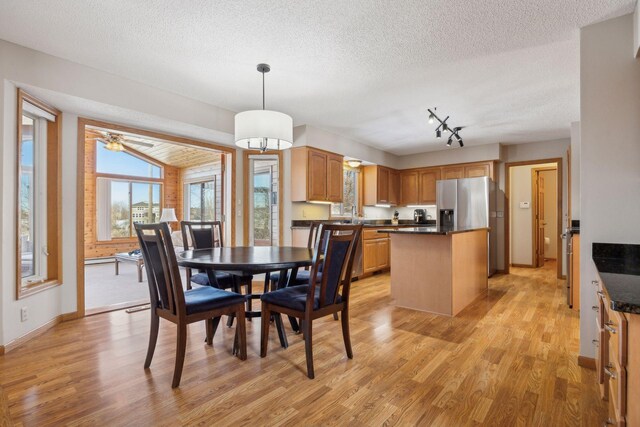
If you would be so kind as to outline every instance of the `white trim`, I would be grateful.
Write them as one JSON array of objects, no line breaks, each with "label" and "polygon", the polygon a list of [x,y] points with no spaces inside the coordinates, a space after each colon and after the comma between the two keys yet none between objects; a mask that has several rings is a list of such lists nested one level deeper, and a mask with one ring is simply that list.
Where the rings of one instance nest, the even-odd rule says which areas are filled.
[{"label": "white trim", "polygon": [[56,116],[32,104],[26,100],[23,100],[22,108],[23,112],[27,112],[36,117],[45,119],[51,122],[56,122]]}]

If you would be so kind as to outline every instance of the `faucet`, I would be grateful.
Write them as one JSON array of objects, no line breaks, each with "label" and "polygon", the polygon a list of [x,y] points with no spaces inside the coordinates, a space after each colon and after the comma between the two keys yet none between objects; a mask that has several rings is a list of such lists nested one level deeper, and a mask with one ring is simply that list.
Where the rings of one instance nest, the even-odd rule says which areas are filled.
[{"label": "faucet", "polygon": [[358,218],[357,206],[355,205],[353,205],[351,209],[351,223],[353,224],[357,224],[358,222],[357,218]]}]

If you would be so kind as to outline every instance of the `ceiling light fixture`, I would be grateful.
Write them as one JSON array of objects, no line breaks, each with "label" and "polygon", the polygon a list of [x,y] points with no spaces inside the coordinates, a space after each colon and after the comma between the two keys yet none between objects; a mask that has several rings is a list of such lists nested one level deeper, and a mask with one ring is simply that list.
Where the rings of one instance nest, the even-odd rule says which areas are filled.
[{"label": "ceiling light fixture", "polygon": [[258,150],[262,152],[269,150],[281,150],[291,148],[293,141],[293,123],[292,119],[289,115],[279,112],[265,109],[265,87],[264,80],[265,74],[271,70],[269,64],[258,64],[257,69],[262,75],[262,110],[252,110],[246,111],[236,114],[235,119],[235,142],[237,146],[246,149]]},{"label": "ceiling light fixture", "polygon": [[353,159],[351,160],[347,160],[347,162],[346,162],[350,167],[355,168],[359,167],[362,163],[362,161],[361,160]]},{"label": "ceiling light fixture", "polygon": [[[464,128],[462,127],[456,127],[450,128],[446,123],[449,118],[449,115],[443,120],[438,117],[432,109],[427,109],[429,113],[429,124],[433,123],[433,119],[437,120],[440,123],[436,129],[436,138],[441,138],[443,132],[450,132],[451,134],[448,139],[446,145],[450,147],[452,144],[454,138],[459,142],[460,147],[464,147],[464,145],[461,137],[458,132]],[[436,108],[433,109],[436,110]]]}]

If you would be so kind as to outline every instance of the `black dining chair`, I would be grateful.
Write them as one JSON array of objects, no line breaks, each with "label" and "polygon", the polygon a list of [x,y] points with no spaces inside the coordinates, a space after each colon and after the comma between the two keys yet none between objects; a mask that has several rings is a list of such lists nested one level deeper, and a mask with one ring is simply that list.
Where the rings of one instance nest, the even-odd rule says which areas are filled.
[{"label": "black dining chair", "polygon": [[[312,221],[310,224],[310,228],[307,246],[308,249],[313,249],[315,246],[317,237],[319,236],[318,231],[321,222]],[[294,283],[296,285],[308,284],[310,276],[310,267],[305,267],[304,269],[297,272]],[[270,288],[273,290],[276,289],[276,286],[280,279],[280,272],[276,272],[267,274],[265,282],[265,291],[269,290],[267,286],[270,280],[271,284]],[[321,280],[322,275],[320,270],[316,280]],[[287,284],[291,273],[289,271],[287,275],[287,280]]]},{"label": "black dining chair", "polygon": [[[189,250],[190,242],[193,249],[206,249],[210,248],[223,247],[222,226],[220,221],[180,221],[184,250]],[[223,289],[233,288],[234,284],[234,280],[231,274],[217,271],[213,272],[200,271],[196,274],[192,274],[192,269],[187,267],[187,288],[191,289],[193,283],[203,286],[212,286]],[[214,283],[211,283],[211,279],[215,278]]]},{"label": "black dining chair", "polygon": [[[261,357],[265,357],[267,352],[270,319],[272,314],[278,317],[282,314],[301,319],[305,343],[308,378],[314,379],[312,345],[312,328],[313,320],[340,312],[341,316],[343,337],[348,358],[353,358],[349,328],[349,300],[352,268],[363,225],[328,225],[322,224],[317,232],[322,236],[316,239],[313,261],[310,271],[310,280],[308,284],[288,287],[265,293],[261,297],[262,304],[261,325]],[[322,269],[322,278],[318,283],[317,278]]]},{"label": "black dining chair", "polygon": [[150,295],[151,324],[149,342],[144,368],[149,368],[155,351],[159,328],[159,319],[163,318],[177,325],[177,335],[176,356],[172,388],[178,387],[184,365],[187,337],[187,325],[195,322],[206,321],[206,343],[212,345],[214,330],[214,320],[221,316],[234,314],[238,319],[232,353],[239,354],[240,360],[246,360],[246,339],[244,303],[246,298],[239,294],[208,286],[184,291],[175,253],[167,223],[159,224],[134,224],[140,245],[146,271]]}]

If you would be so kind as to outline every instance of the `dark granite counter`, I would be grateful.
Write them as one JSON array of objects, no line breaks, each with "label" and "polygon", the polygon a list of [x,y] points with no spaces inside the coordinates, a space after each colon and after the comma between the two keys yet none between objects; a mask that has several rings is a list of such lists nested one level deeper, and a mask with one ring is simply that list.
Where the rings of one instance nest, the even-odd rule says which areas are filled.
[{"label": "dark granite counter", "polygon": [[592,258],[602,280],[602,284],[611,301],[611,308],[616,311],[636,314],[640,314],[640,245],[597,243],[592,244]]},{"label": "dark granite counter", "polygon": [[[364,228],[369,228],[385,226],[394,226],[391,220],[378,219],[378,220],[373,219],[371,220],[362,220],[357,223],[362,223]],[[436,221],[434,220],[427,220],[427,224],[418,224],[411,220],[401,220],[398,221],[397,226],[409,227],[414,226],[423,226],[435,225]],[[299,228],[309,228],[311,220],[292,220],[292,229]],[[348,224],[352,222],[348,219],[344,220],[335,219],[337,220],[323,220],[318,222],[332,224]]]},{"label": "dark granite counter", "polygon": [[379,233],[402,234],[414,234],[447,235],[468,232],[479,230],[489,230],[489,228],[457,228],[453,229],[435,226],[423,226],[419,227],[412,227],[396,229],[382,229],[378,230]]}]

